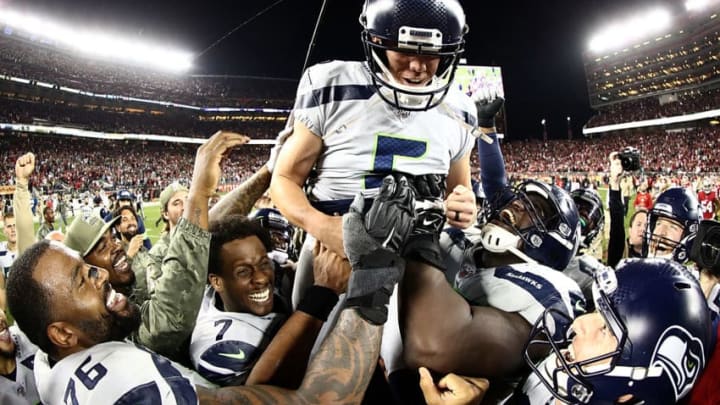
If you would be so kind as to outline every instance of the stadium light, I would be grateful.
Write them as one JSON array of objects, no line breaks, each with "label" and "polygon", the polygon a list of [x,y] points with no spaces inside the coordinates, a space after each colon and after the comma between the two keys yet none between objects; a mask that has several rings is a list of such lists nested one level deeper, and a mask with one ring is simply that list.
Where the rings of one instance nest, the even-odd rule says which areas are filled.
[{"label": "stadium light", "polygon": [[621,22],[613,23],[592,37],[589,43],[589,49],[593,52],[598,53],[614,49],[619,49],[634,41],[641,40],[666,29],[670,26],[672,19],[669,11],[661,8],[656,8],[646,12],[642,13]]},{"label": "stadium light", "polygon": [[685,6],[687,11],[698,11],[703,9],[707,7],[710,1],[708,0],[690,0],[686,1]]},{"label": "stadium light", "polygon": [[187,71],[192,67],[193,54],[164,46],[148,43],[142,43],[138,40],[123,38],[117,35],[96,31],[82,30],[42,17],[0,7],[0,23],[25,33],[43,38],[63,45],[71,49],[91,56],[128,62],[142,65],[156,69],[179,73]]}]

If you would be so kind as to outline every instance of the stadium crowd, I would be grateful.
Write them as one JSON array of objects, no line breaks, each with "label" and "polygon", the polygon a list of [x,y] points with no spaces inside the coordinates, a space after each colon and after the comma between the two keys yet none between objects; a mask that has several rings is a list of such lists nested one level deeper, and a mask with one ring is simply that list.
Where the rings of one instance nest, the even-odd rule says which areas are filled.
[{"label": "stadium crowd", "polygon": [[0,75],[7,75],[95,93],[139,98],[205,107],[242,107],[257,108],[261,107],[286,108],[291,107],[296,82],[284,79],[240,78],[226,77],[174,75],[158,73],[146,68],[127,66],[106,61],[75,57],[67,51],[48,43],[32,42],[19,37],[0,34],[0,48],[4,49],[0,56]]},{"label": "stadium crowd", "polygon": [[239,120],[237,116],[225,114],[199,114],[185,110],[170,108],[161,108],[162,113],[155,109],[146,112],[136,108],[113,106],[102,107],[95,104],[87,106],[69,106],[64,101],[52,100],[32,101],[0,98],[0,122],[15,124],[30,124],[66,126],[99,132],[165,135],[187,137],[202,137],[219,129],[252,134],[255,139],[273,139],[276,134],[285,125],[285,117],[277,114],[269,115],[274,121],[257,120],[269,114],[243,113],[245,120]]},{"label": "stadium crowd", "polygon": [[720,89],[716,88],[702,91],[696,90],[677,96],[675,101],[661,104],[658,97],[649,97],[636,100],[613,104],[600,110],[599,114],[591,117],[586,127],[593,127],[631,122],[683,115],[717,109],[720,104]]},{"label": "stadium crowd", "polygon": [[[0,259],[0,404],[213,404],[238,403],[325,404],[596,404],[699,405],[720,403],[720,253],[718,184],[720,131],[714,128],[629,131],[573,140],[499,142],[496,123],[505,100],[495,95],[475,102],[441,78],[453,72],[464,49],[465,15],[458,0],[367,0],[361,18],[366,61],[332,61],[311,66],[303,74],[289,129],[274,121],[217,127],[196,117],[168,111],[169,120],[149,114],[124,114],[122,102],[112,111],[91,111],[46,100],[33,105],[10,98],[0,101],[0,119],[25,124],[51,122],[103,131],[151,132],[208,137],[202,144],[100,139],[6,131],[0,133],[0,187],[13,198],[5,203]],[[166,76],[84,59],[79,62],[57,49],[0,35],[0,72],[91,90],[201,104],[267,102],[288,105],[276,88],[249,92],[221,80]],[[32,209],[35,194],[53,195],[57,190],[89,193],[88,202],[67,222],[64,197],[52,196],[38,210],[43,219],[37,230]],[[142,207],[130,189],[158,200],[164,231],[152,244],[145,237]],[[273,147],[249,144],[252,138],[278,133]],[[637,147],[644,173],[620,150]],[[110,190],[115,200],[103,207]],[[605,202],[597,191],[607,187]]]},{"label": "stadium crowd", "polygon": [[[197,146],[192,144],[128,141],[124,142],[96,139],[89,139],[61,136],[36,136],[7,134],[0,136],[0,155],[4,161],[14,161],[28,149],[37,153],[38,162],[33,185],[43,194],[49,194],[58,182],[76,192],[95,192],[109,188],[138,188],[146,190],[147,195],[157,197],[167,182],[178,181],[188,185],[192,171],[192,160]],[[219,184],[239,184],[260,168],[266,159],[269,147],[261,145],[250,145],[232,152],[231,158],[224,160],[222,175]],[[12,184],[15,176],[11,167],[5,167],[2,173],[2,184]],[[61,150],[72,150],[74,153],[57,153]]]},{"label": "stadium crowd", "polygon": [[644,170],[651,173],[704,172],[720,172],[720,158],[715,152],[720,145],[720,130],[714,127],[688,129],[687,131],[669,132],[659,129],[622,131],[593,137],[568,140],[527,140],[506,142],[503,147],[507,157],[506,162],[509,172],[515,174],[558,174],[570,172],[600,172],[606,169],[605,157],[611,152],[621,150],[629,146],[637,148],[641,153]]}]

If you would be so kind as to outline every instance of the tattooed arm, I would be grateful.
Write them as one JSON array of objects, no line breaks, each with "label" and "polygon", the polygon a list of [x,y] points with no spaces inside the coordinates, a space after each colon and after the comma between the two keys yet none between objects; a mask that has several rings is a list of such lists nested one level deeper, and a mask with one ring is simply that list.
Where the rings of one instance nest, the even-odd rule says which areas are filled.
[{"label": "tattooed arm", "polygon": [[318,404],[327,403],[360,404],[377,362],[382,331],[382,327],[372,325],[360,318],[353,309],[345,309],[341,314],[339,322],[322,345],[318,353],[311,361],[302,384],[298,390],[292,391],[270,386],[256,386],[226,387],[214,391],[197,387],[200,404]]},{"label": "tattooed arm", "polygon": [[256,173],[232,191],[223,197],[210,211],[210,220],[221,218],[231,214],[237,214],[248,215],[255,203],[269,187],[271,178],[271,174],[266,165],[261,167]]}]

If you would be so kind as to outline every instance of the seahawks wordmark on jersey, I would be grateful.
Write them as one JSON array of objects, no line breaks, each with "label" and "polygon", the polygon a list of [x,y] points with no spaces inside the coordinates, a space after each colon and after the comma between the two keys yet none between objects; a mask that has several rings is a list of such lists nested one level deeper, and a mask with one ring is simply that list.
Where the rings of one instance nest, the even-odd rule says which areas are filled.
[{"label": "seahawks wordmark on jersey", "polygon": [[16,360],[16,368],[13,380],[0,375],[0,404],[7,405],[18,405],[37,404],[40,400],[36,386],[33,371],[35,356],[38,349],[16,326],[11,326],[8,331],[12,340],[14,341],[16,350],[15,356]]},{"label": "seahawks wordmark on jersey", "polygon": [[126,342],[106,342],[66,357],[52,366],[46,353],[38,351],[35,360],[35,376],[42,403],[46,405],[61,404],[65,405],[98,404],[110,403],[118,405],[196,405],[198,400],[193,382],[183,375],[178,367],[167,359],[140,347]]},{"label": "seahawks wordmark on jersey", "polygon": [[248,313],[226,312],[217,308],[216,294],[213,288],[208,286],[206,290],[191,339],[190,350],[191,361],[196,370],[204,377],[211,381],[221,385],[238,384],[243,383],[258,358],[286,318],[285,314],[273,313],[261,317]]},{"label": "seahawks wordmark on jersey", "polygon": [[582,294],[576,283],[562,273],[541,264],[522,263],[491,268],[477,268],[474,262],[466,262],[456,276],[455,289],[473,305],[490,306],[511,313],[517,313],[527,320],[532,326],[547,308],[554,308],[561,311],[571,318],[584,312],[585,304]]},{"label": "seahawks wordmark on jersey", "polygon": [[360,190],[370,191],[367,197],[373,197],[379,187],[384,173],[396,171],[417,175],[428,174],[447,174],[452,163],[469,153],[474,145],[471,131],[476,122],[475,106],[468,97],[455,88],[451,89],[443,103],[434,109],[420,112],[404,112],[400,114],[377,95],[365,63],[334,61],[313,66],[305,72],[298,88],[294,109],[294,117],[322,139],[324,148],[316,164],[317,174],[310,199],[319,201],[352,199]]}]

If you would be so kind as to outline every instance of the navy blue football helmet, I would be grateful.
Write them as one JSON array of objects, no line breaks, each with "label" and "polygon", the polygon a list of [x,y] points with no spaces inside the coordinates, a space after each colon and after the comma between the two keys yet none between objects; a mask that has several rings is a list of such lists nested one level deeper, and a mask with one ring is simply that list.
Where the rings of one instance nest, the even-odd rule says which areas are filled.
[{"label": "navy blue football helmet", "polygon": [[[499,193],[495,198],[503,201],[490,203],[489,222],[481,228],[481,242],[486,250],[498,253],[510,252],[527,262],[536,262],[558,270],[564,269],[577,252],[580,241],[580,223],[578,211],[570,195],[562,188],[533,180],[526,180],[511,191],[512,198],[508,201],[504,201],[508,193]],[[530,218],[530,225],[518,224],[519,219],[511,208],[512,204],[521,204],[520,211]]]},{"label": "navy blue football helmet", "polygon": [[602,202],[598,194],[593,190],[580,188],[571,192],[571,196],[577,207],[580,216],[581,232],[582,239],[581,243],[581,247],[586,248],[590,246],[596,237],[602,230],[604,226],[604,210]]},{"label": "navy blue football helmet", "polygon": [[[463,9],[458,0],[366,0],[360,19],[363,30],[361,35],[367,62],[370,68],[373,82],[383,100],[400,110],[421,111],[433,108],[440,104],[446,95],[452,83],[457,65],[464,50],[464,36],[468,30]],[[436,56],[440,58],[439,66],[432,81],[426,86],[418,87],[401,84],[394,78],[389,69],[385,50],[414,54]]]},{"label": "navy blue football helmet", "polygon": [[[555,397],[568,403],[606,405],[616,404],[618,398],[629,394],[633,396],[632,402],[657,405],[674,404],[691,390],[703,370],[711,350],[712,324],[704,295],[697,282],[682,264],[664,259],[628,259],[619,264],[617,270],[607,267],[595,273],[593,287],[593,297],[603,322],[588,329],[575,323],[563,313],[549,308],[536,323],[526,346],[524,357],[535,375]],[[609,337],[618,343],[615,348],[587,359],[576,359],[587,347],[575,349],[571,344],[587,346],[596,341],[593,337],[601,333],[606,342]],[[539,362],[532,361],[529,353],[539,349],[550,349],[550,356]]]},{"label": "navy blue football helmet", "polygon": [[287,219],[276,209],[268,208],[263,208],[254,212],[249,218],[259,222],[261,226],[269,232],[273,243],[273,250],[280,253],[285,254],[285,260],[287,260],[287,254],[289,253],[292,237],[294,230]]},{"label": "navy blue football helmet", "polygon": [[[699,203],[695,194],[689,190],[681,187],[673,187],[660,194],[649,213],[643,239],[642,253],[643,257],[661,257],[670,258],[683,264],[688,260],[693,241],[698,229],[701,213]],[[657,225],[660,219],[672,220],[683,228],[682,236],[676,240],[655,234]]]}]

